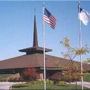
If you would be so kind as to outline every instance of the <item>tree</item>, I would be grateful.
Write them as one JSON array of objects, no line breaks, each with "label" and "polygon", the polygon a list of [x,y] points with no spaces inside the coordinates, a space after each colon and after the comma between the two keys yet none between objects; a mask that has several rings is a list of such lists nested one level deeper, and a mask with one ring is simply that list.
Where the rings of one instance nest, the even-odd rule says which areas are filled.
[{"label": "tree", "polygon": [[[86,44],[85,47],[78,48],[74,48],[71,46],[70,39],[67,37],[66,37],[62,40],[64,41],[60,41],[60,44],[62,44],[66,50],[67,51],[63,52],[62,53],[65,59],[66,57],[69,61],[70,59],[70,62],[68,66],[69,66],[68,70],[64,72],[64,77],[67,81],[73,81],[74,79],[74,81],[80,78],[80,71],[77,67],[78,64],[73,61],[74,60],[76,56],[78,56],[89,53],[90,50],[89,49]],[[69,80],[67,80],[67,79],[68,79]]]},{"label": "tree", "polygon": [[84,60],[85,63],[90,63],[90,58],[86,58],[88,59]]},{"label": "tree", "polygon": [[26,80],[26,81],[30,80],[28,81],[36,80],[37,74],[37,69],[35,68],[29,67],[31,68],[27,68],[23,69],[21,73],[20,72],[21,80]]},{"label": "tree", "polygon": [[64,58],[68,58],[68,59],[72,60],[77,56],[89,53],[90,51],[90,50],[87,46],[86,44],[84,47],[78,48],[74,48],[71,46],[70,39],[67,37],[66,37],[63,39],[64,40],[59,42],[66,48],[66,52],[62,52],[62,53],[64,56]]}]

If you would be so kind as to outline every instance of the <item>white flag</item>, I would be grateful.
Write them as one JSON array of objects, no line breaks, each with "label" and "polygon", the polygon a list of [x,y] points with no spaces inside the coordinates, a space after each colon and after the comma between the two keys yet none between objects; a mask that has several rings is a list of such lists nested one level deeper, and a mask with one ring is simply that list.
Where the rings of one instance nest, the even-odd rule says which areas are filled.
[{"label": "white flag", "polygon": [[81,8],[80,7],[79,18],[84,25],[87,25],[89,23],[90,19],[90,14],[85,10]]}]

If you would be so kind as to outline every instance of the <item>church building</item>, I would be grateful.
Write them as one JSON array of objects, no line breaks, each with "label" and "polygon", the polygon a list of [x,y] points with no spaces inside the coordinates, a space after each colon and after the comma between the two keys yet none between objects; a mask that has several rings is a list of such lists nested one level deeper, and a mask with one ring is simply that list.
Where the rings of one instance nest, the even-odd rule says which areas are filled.
[{"label": "church building", "polygon": [[[26,52],[25,53],[24,55],[12,58],[1,61],[0,62],[0,73],[3,74],[10,74],[8,73],[12,74],[10,73],[16,74],[14,73],[19,73],[21,78],[24,79],[30,80],[34,80],[41,79],[42,81],[44,74],[44,62],[43,47],[40,47],[38,44],[37,26],[36,23],[36,16],[34,16],[34,25],[33,40],[33,46],[28,48],[25,48],[18,51],[22,52]],[[62,72],[69,69],[70,60],[65,59],[60,57],[52,56],[47,54],[45,55],[46,67],[46,78],[49,79],[58,79],[62,76]],[[90,71],[90,65],[86,64],[83,64],[84,70],[86,71]],[[47,53],[53,50],[46,48],[45,47],[45,52]],[[75,62],[73,63],[77,63],[77,68],[80,69],[80,62]]]}]

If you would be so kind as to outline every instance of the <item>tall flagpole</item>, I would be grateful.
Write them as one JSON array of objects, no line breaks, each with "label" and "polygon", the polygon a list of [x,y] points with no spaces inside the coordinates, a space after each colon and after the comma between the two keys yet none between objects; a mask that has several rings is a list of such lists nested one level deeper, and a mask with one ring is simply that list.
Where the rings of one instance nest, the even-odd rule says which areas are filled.
[{"label": "tall flagpole", "polygon": [[[44,61],[44,90],[46,90],[46,67],[45,54],[45,23],[43,19],[43,53],[44,59],[43,57]],[[46,7],[43,7],[43,16],[44,14],[44,8]]]},{"label": "tall flagpole", "polygon": [[[82,59],[82,55],[80,53],[80,61],[81,73],[81,82],[82,90],[83,90],[83,68]],[[81,50],[82,46],[82,37],[81,24],[81,20],[78,21],[80,21],[79,28],[80,26],[79,30],[80,28],[79,33],[79,47]],[[78,2],[79,4],[79,14],[80,12],[80,1]]]}]

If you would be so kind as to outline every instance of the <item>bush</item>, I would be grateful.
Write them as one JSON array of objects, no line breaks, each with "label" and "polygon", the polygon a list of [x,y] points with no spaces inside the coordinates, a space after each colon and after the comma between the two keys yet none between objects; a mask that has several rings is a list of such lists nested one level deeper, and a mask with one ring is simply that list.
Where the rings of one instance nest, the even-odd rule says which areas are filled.
[{"label": "bush", "polygon": [[86,81],[90,82],[90,73],[85,73],[84,76],[84,81]]},{"label": "bush", "polygon": [[18,84],[11,87],[14,88],[20,88],[27,87],[29,85],[27,84]]},{"label": "bush", "polygon": [[66,85],[66,82],[64,81],[59,81],[59,85],[64,86]]}]

